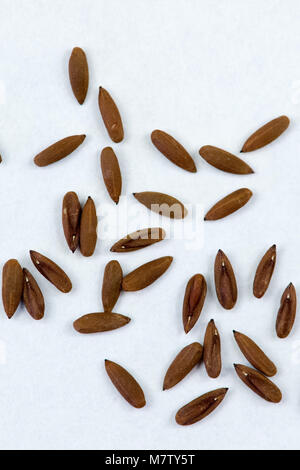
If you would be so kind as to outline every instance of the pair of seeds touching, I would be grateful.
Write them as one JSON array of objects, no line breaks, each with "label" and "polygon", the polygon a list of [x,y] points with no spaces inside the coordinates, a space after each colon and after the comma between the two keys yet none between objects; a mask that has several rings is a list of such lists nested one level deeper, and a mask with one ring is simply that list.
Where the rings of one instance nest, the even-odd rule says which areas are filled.
[{"label": "pair of seeds touching", "polygon": [[95,250],[97,239],[97,217],[95,205],[93,199],[89,196],[83,209],[81,211],[81,206],[77,194],[74,192],[69,192],[64,196],[62,210],[62,221],[65,237],[69,247],[73,253],[77,248],[79,244],[80,250],[83,255],[87,257],[92,256]]},{"label": "pair of seeds touching", "polygon": [[128,371],[118,364],[109,360],[105,360],[105,368],[108,375],[113,384],[126,401],[131,405],[136,408],[141,408],[145,406],[146,402],[143,390],[139,384],[135,379]]},{"label": "pair of seeds touching", "polygon": [[202,274],[195,274],[188,282],[186,287],[184,299],[183,304],[183,310],[182,315],[184,331],[187,333],[193,328],[201,314],[205,300],[207,291],[207,284],[205,279]]},{"label": "pair of seeds touching", "polygon": [[264,375],[260,372],[256,370],[241,364],[234,364],[235,369],[237,374],[242,381],[253,391],[258,395],[267,401],[275,403],[279,403],[282,398],[281,392],[277,386]]},{"label": "pair of seeds touching", "polygon": [[2,281],[2,296],[4,309],[8,317],[11,318],[17,309],[22,299],[27,310],[34,319],[39,320],[44,316],[45,305],[43,295],[36,281],[29,271],[25,267],[23,270],[17,260],[11,259],[6,262],[3,268]]},{"label": "pair of seeds touching", "polygon": [[215,262],[214,268],[215,286],[217,296],[220,303],[225,309],[231,309],[235,306],[237,299],[237,295],[238,293],[235,275],[231,264],[229,260],[223,251],[219,250],[216,257]]},{"label": "pair of seeds touching", "polygon": [[102,173],[104,182],[108,192],[112,200],[117,204],[118,204],[122,188],[122,180],[121,173],[118,160],[115,153],[111,147],[107,147],[102,150],[100,160]]},{"label": "pair of seeds touching", "polygon": [[142,204],[152,211],[164,216],[168,217],[172,219],[183,219],[188,214],[187,210],[181,202],[175,198],[166,194],[157,192],[141,192],[139,193],[133,193],[134,197]]},{"label": "pair of seeds touching", "polygon": [[233,330],[234,337],[241,351],[245,357],[250,363],[254,367],[265,375],[269,377],[273,376],[277,373],[277,369],[275,365],[268,357],[263,351],[252,339],[245,335],[237,331]]},{"label": "pair of seeds touching", "polygon": [[207,416],[217,408],[223,400],[229,388],[220,388],[209,392],[195,399],[186,405],[181,408],[177,413],[175,418],[178,425],[190,425],[195,423],[201,420]]},{"label": "pair of seeds touching", "polygon": [[197,170],[193,159],[181,144],[170,135],[160,130],[154,130],[151,135],[152,142],[157,149],[167,158],[173,163],[183,169],[189,172],[195,173]]},{"label": "pair of seeds touching", "polygon": [[112,246],[110,250],[112,252],[125,253],[139,250],[152,245],[160,241],[164,240],[166,233],[162,228],[156,227],[154,228],[150,228],[139,230],[130,234],[125,237],[121,239]]}]

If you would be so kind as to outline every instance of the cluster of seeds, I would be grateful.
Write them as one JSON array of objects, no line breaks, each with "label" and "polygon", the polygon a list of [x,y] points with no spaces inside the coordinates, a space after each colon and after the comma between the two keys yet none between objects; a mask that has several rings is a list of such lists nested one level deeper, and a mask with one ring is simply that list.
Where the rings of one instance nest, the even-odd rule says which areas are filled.
[{"label": "cluster of seeds", "polygon": [[[164,256],[144,264],[125,276],[118,261],[112,260],[106,266],[103,279],[102,292],[103,311],[85,315],[73,322],[76,332],[86,334],[109,331],[125,326],[131,318],[112,312],[122,291],[139,291],[152,284],[167,271],[174,259],[170,256]],[[193,368],[203,360],[208,376],[214,379],[220,375],[222,367],[220,334],[213,319],[207,325],[203,346],[196,341],[179,351],[166,372],[163,384],[163,391],[172,388],[184,378]],[[36,281],[28,269],[21,267],[17,260],[11,259],[4,264],[2,278],[2,294],[4,309],[9,319],[13,316],[21,301],[34,319],[39,320],[44,317],[45,305],[43,295]],[[75,192],[68,192],[64,197],[62,205],[62,224],[67,244],[73,253],[78,247],[83,256],[93,256],[97,241],[97,216],[93,199],[89,196],[83,209]],[[265,400],[276,403],[281,400],[281,393],[277,386],[267,378],[275,375],[278,369],[254,341],[243,333],[234,331],[234,337],[241,351],[254,369],[240,364],[234,364],[237,375],[251,389]],[[214,269],[215,287],[218,300],[224,309],[233,309],[237,300],[238,291],[234,271],[228,258],[220,249],[216,256]],[[183,303],[182,318],[184,331],[188,333],[195,325],[202,311],[206,299],[207,284],[203,274],[195,274],[187,283]],[[146,402],[143,390],[131,374],[118,364],[105,359],[105,368],[109,377],[122,396],[135,408],[145,407]],[[180,409],[176,415],[176,422],[181,425],[193,424],[210,414],[222,401],[228,389],[222,388],[209,392],[195,399]],[[179,142],[162,130],[154,130],[150,136],[154,146],[173,163],[184,170],[193,173],[197,171],[194,160]],[[171,195],[148,191],[133,194],[136,199],[147,208],[171,219],[183,219],[187,214],[187,210],[183,204]],[[226,151],[212,146],[203,146],[199,152],[205,161],[219,170],[239,175],[255,173],[246,162]],[[73,92],[79,104],[83,104],[87,94],[89,82],[88,64],[84,50],[75,47],[69,60],[69,77]],[[161,227],[141,229],[125,236],[111,247],[111,252],[126,253],[142,249],[164,240],[166,233]],[[109,136],[114,143],[122,142],[124,136],[123,124],[118,108],[107,90],[100,87],[98,100],[100,113]],[[117,156],[110,146],[101,151],[100,163],[104,182],[111,199],[118,204],[122,189],[122,179]],[[30,251],[31,260],[38,271],[60,291],[66,293],[71,291],[73,285],[66,273],[54,261],[35,251]],[[286,116],[281,116],[266,124],[247,139],[240,152],[246,153],[261,148],[278,138],[288,128],[289,120]],[[42,167],[52,164],[68,156],[84,142],[86,135],[74,135],[62,139],[39,153],[34,159],[35,164]],[[204,220],[216,220],[227,216],[243,207],[253,195],[249,188],[241,188],[220,200],[207,211]],[[277,337],[286,338],[291,330],[296,316],[296,292],[293,284],[289,284],[282,296],[276,323]],[[253,293],[258,299],[264,295],[269,285],[276,262],[276,248],[274,244],[264,255],[258,266],[253,283]]]}]

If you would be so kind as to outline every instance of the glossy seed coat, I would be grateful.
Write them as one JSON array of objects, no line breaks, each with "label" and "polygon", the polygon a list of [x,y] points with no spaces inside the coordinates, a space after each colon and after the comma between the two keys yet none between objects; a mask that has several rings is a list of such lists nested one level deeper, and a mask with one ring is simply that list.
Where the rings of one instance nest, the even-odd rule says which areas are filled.
[{"label": "glossy seed coat", "polygon": [[104,123],[108,133],[113,142],[118,143],[122,141],[124,137],[123,125],[119,111],[114,101],[110,95],[107,90],[100,86],[98,100],[100,112]]},{"label": "glossy seed coat", "polygon": [[244,206],[249,200],[252,196],[252,192],[246,188],[242,188],[236,191],[235,191],[222,199],[215,204],[205,215],[204,220],[218,220],[223,218],[235,212]]},{"label": "glossy seed coat", "polygon": [[219,250],[216,257],[215,261],[214,272],[216,293],[219,301],[222,306],[226,309],[232,309],[237,301],[237,294],[238,294],[236,281],[233,269],[229,260],[223,251]]},{"label": "glossy seed coat", "polygon": [[37,155],[34,159],[34,163],[39,167],[43,167],[56,162],[64,158],[70,154],[78,148],[82,144],[85,139],[86,135],[72,135],[74,136],[67,137],[55,143],[44,150]]},{"label": "glossy seed coat", "polygon": [[270,377],[276,375],[277,369],[273,362],[269,359],[259,346],[251,339],[247,336],[241,333],[234,330],[233,332],[236,341],[241,351],[245,357],[252,365],[254,367],[267,376]]},{"label": "glossy seed coat", "polygon": [[2,274],[2,294],[3,306],[8,318],[10,319],[13,316],[19,305],[22,297],[23,285],[23,273],[22,269],[20,265],[16,259],[10,259],[4,264]]},{"label": "glossy seed coat", "polygon": [[173,257],[165,256],[154,260],[144,264],[133,271],[127,275],[123,278],[122,287],[124,291],[137,291],[143,289],[147,287],[157,280],[161,276],[162,276],[169,267],[173,260]]},{"label": "glossy seed coat", "polygon": [[131,405],[136,408],[143,408],[146,404],[144,393],[142,389],[138,383],[134,378],[128,371],[118,364],[109,360],[105,360],[105,368],[108,375],[114,385],[119,392],[127,402]]},{"label": "glossy seed coat", "polygon": [[72,89],[75,96],[79,104],[83,104],[85,100],[87,94],[89,82],[89,73],[87,60],[85,52],[79,47],[75,47],[73,50],[69,60],[69,77]]},{"label": "glossy seed coat", "polygon": [[223,400],[229,388],[220,388],[209,392],[195,399],[180,409],[177,413],[175,418],[178,425],[190,425],[195,423],[201,420],[207,416],[218,407]]},{"label": "glossy seed coat", "polygon": [[164,378],[163,389],[164,390],[170,389],[182,380],[201,360],[202,358],[203,347],[200,343],[194,342],[181,350],[175,358],[169,367]]},{"label": "glossy seed coat", "polygon": [[64,195],[62,210],[62,223],[65,237],[70,250],[74,253],[77,248],[79,244],[80,226],[81,211],[81,206],[77,194],[74,192],[69,192]]},{"label": "glossy seed coat", "polygon": [[78,319],[73,323],[74,329],[78,332],[82,334],[90,334],[104,332],[114,330],[122,327],[129,323],[131,320],[130,318],[120,314],[109,312],[103,312],[99,313],[93,313],[87,314],[83,316]]},{"label": "glossy seed coat", "polygon": [[118,204],[122,188],[122,179],[118,160],[115,153],[111,147],[107,147],[102,150],[100,159],[103,178],[106,188],[112,200],[117,204]]},{"label": "glossy seed coat", "polygon": [[97,241],[97,226],[98,222],[97,217],[95,205],[93,199],[90,197],[88,197],[87,201],[82,211],[80,225],[80,250],[82,254],[87,257],[92,256],[95,250],[96,245]]},{"label": "glossy seed coat", "polygon": [[139,250],[145,248],[165,239],[166,233],[162,228],[156,227],[152,228],[142,229],[132,233],[121,239],[112,246],[110,250],[112,252],[125,253]]},{"label": "glossy seed coat", "polygon": [[281,392],[277,386],[261,373],[249,367],[245,366],[241,364],[234,364],[235,369],[237,374],[242,381],[253,391],[258,395],[263,398],[267,401],[275,403],[279,403],[282,398]]},{"label": "glossy seed coat", "polygon": [[242,148],[241,152],[250,152],[256,150],[265,146],[272,142],[276,139],[288,128],[290,121],[287,116],[281,116],[264,125],[249,137],[246,141]]},{"label": "glossy seed coat", "polygon": [[196,172],[197,170],[193,159],[181,144],[170,135],[163,131],[159,130],[154,130],[151,135],[151,139],[153,144],[161,153],[173,163],[183,169],[190,172]]},{"label": "glossy seed coat", "polygon": [[257,268],[254,280],[253,287],[253,293],[255,297],[260,298],[264,295],[268,287],[275,267],[276,259],[276,245],[272,245],[269,249],[265,254],[261,260]]},{"label": "glossy seed coat", "polygon": [[221,345],[220,336],[218,330],[215,325],[213,318],[208,324],[206,329],[203,347],[204,348],[203,355],[204,364],[206,368],[207,374],[212,378],[216,378],[220,375],[222,367],[221,354]]},{"label": "glossy seed coat", "polygon": [[55,263],[50,259],[43,255],[35,251],[31,250],[30,253],[31,259],[34,265],[41,274],[59,290],[64,293],[68,293],[72,288],[72,284],[69,278],[65,272]]},{"label": "glossy seed coat", "polygon": [[236,174],[250,174],[254,173],[251,167],[245,162],[239,158],[232,154],[224,150],[210,145],[207,145],[200,148],[199,153],[204,160],[208,163],[216,168],[225,172]]},{"label": "glossy seed coat", "polygon": [[152,211],[164,216],[168,217],[172,219],[181,219],[187,216],[188,211],[180,201],[173,197],[163,193],[155,192],[141,192],[139,193],[133,193],[134,197],[142,204]]},{"label": "glossy seed coat", "polygon": [[29,271],[25,268],[23,268],[24,279],[23,290],[23,302],[28,312],[35,320],[41,320],[44,316],[45,306],[44,299],[43,295],[35,279]]},{"label": "glossy seed coat", "polygon": [[106,265],[103,278],[102,291],[102,299],[103,307],[106,312],[111,312],[113,309],[119,297],[121,291],[123,274],[122,269],[118,261],[112,260]]},{"label": "glossy seed coat", "polygon": [[184,331],[187,333],[193,328],[199,318],[202,311],[207,291],[207,286],[205,278],[202,274],[195,274],[188,282],[186,287],[184,299],[183,304],[183,310],[182,315]]},{"label": "glossy seed coat", "polygon": [[294,286],[291,282],[285,290],[282,295],[280,303],[280,307],[278,311],[276,323],[276,333],[279,338],[286,338],[291,331],[295,320],[296,315],[297,301],[296,291]]}]

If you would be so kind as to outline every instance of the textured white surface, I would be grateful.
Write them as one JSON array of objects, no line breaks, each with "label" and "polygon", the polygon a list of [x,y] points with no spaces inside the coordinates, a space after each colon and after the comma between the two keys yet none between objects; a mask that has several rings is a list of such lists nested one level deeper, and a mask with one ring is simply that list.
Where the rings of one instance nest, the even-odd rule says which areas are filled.
[{"label": "textured white surface", "polygon": [[[34,322],[22,307],[9,322],[1,306],[0,333],[0,414],[1,418],[0,447],[6,449],[248,449],[299,448],[300,338],[299,320],[288,340],[277,339],[274,328],[276,313],[282,291],[291,280],[300,291],[299,211],[300,71],[299,1],[295,0],[210,1],[194,0],[131,1],[67,0],[1,0],[0,57],[0,149],[3,159],[0,169],[0,258],[2,263],[14,256],[35,275],[45,295],[46,313],[44,321]],[[147,261],[163,255],[174,255],[174,261],[169,271],[161,280],[144,291],[122,294],[115,310],[133,318],[129,326],[114,332],[92,336],[81,336],[72,329],[72,322],[80,315],[101,309],[100,296],[103,268],[110,258],[109,248],[118,236],[99,242],[94,256],[88,260],[67,250],[61,226],[61,202],[65,191],[76,190],[82,202],[91,194],[98,206],[100,233],[103,238],[109,206],[111,223],[118,210],[109,199],[100,175],[99,156],[102,147],[111,144],[98,112],[97,97],[99,84],[108,89],[119,105],[125,128],[125,142],[113,146],[118,156],[123,176],[123,199],[119,210],[136,208],[137,204],[130,194],[135,191],[154,190],[172,194],[187,204],[195,203],[206,210],[222,196],[240,187],[249,187],[255,193],[250,203],[238,213],[219,222],[200,224],[198,249],[182,240],[168,240],[144,251],[116,256],[126,272]],[[223,368],[221,376],[215,380],[208,378],[203,365],[170,391],[161,392],[164,374],[171,360],[184,345],[202,339],[209,319],[214,317],[222,338]],[[197,149],[206,144],[219,146],[237,154],[246,138],[262,124],[281,114],[290,115],[292,125],[279,140],[265,149],[243,156],[255,171],[255,175],[237,176],[218,171],[200,159]],[[249,335],[261,345],[279,367],[274,380],[283,391],[283,402],[277,405],[267,403],[248,390],[235,374],[232,362],[246,363],[232,337],[233,328]],[[208,419],[191,427],[178,427],[173,416],[179,407],[201,394],[220,386],[231,387],[223,403]],[[226,252],[236,272],[239,291],[238,305],[231,312],[224,311],[217,303],[213,283],[213,263],[218,247]],[[186,280],[196,272],[202,272],[208,280],[208,296],[201,318],[192,332],[186,337],[181,326],[181,308]],[[132,409],[116,392],[104,372],[104,358],[115,360],[132,372],[144,388],[148,404],[143,410]],[[198,174],[189,174],[171,164],[152,145],[148,134],[155,128],[163,129],[176,137],[194,157],[198,168]],[[71,92],[67,69],[68,59],[74,45],[86,50],[90,71],[90,86],[86,102],[80,108]],[[40,251],[57,261],[70,274],[74,287],[69,295],[61,294],[34,269],[28,254],[29,249]],[[47,168],[37,168],[31,160],[39,151],[59,139],[75,133],[87,133],[86,141],[74,155]],[[262,300],[252,297],[252,280],[259,259],[273,242],[278,245],[278,262],[269,290]],[[139,217],[129,216],[128,231],[147,226],[150,213],[143,208]]]}]

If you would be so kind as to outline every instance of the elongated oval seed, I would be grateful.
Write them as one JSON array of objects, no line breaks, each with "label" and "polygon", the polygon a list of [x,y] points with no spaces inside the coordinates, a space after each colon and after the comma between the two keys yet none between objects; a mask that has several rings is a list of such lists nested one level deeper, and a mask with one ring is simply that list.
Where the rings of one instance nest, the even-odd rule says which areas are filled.
[{"label": "elongated oval seed", "polygon": [[288,128],[290,121],[287,116],[281,116],[269,122],[260,128],[247,139],[243,146],[241,152],[250,152],[258,149],[263,147],[272,142],[276,139]]},{"label": "elongated oval seed", "polygon": [[218,407],[224,398],[229,388],[220,388],[209,392],[195,399],[180,409],[177,413],[175,418],[178,425],[190,425],[195,423],[201,420],[207,416]]},{"label": "elongated oval seed", "polygon": [[115,153],[111,147],[107,147],[102,150],[101,155],[101,165],[102,173],[105,185],[110,196],[113,201],[118,204],[121,192],[122,186],[122,179],[119,165],[118,160]]},{"label": "elongated oval seed", "polygon": [[114,101],[110,95],[107,90],[100,86],[99,91],[99,96],[98,100],[100,112],[104,123],[108,133],[111,139],[116,143],[118,143],[122,141],[124,137],[123,125],[119,111]]},{"label": "elongated oval seed", "polygon": [[235,277],[233,269],[231,264],[229,260],[222,250],[219,250],[216,257],[215,261],[214,272],[216,293],[219,301],[222,306],[226,309],[232,309],[236,303],[237,297],[237,286]]},{"label": "elongated oval seed", "polygon": [[259,346],[251,339],[247,336],[237,331],[233,330],[234,336],[237,343],[241,351],[246,358],[254,367],[260,371],[265,375],[270,377],[275,375],[277,371],[276,367],[273,362],[269,359]]},{"label": "elongated oval seed", "polygon": [[181,144],[170,135],[160,130],[154,130],[151,135],[152,142],[157,149],[167,158],[173,163],[183,169],[190,172],[196,172],[197,170],[193,159]]},{"label": "elongated oval seed", "polygon": [[205,278],[202,274],[195,274],[189,281],[186,288],[183,304],[183,310],[182,314],[184,330],[186,334],[193,328],[197,321],[202,311],[207,291],[207,286]]},{"label": "elongated oval seed", "polygon": [[278,311],[276,323],[276,330],[278,338],[284,338],[288,336],[293,326],[295,319],[296,314],[297,300],[296,291],[294,285],[290,283],[285,290],[282,295],[280,303],[280,307]]},{"label": "elongated oval seed", "polygon": [[83,316],[78,319],[73,323],[74,329],[78,332],[82,334],[88,334],[104,332],[114,330],[122,327],[129,323],[131,320],[130,318],[120,314],[109,312],[103,312],[99,313],[93,313],[87,314]]},{"label": "elongated oval seed", "polygon": [[253,287],[253,293],[255,297],[260,298],[264,295],[268,287],[275,267],[276,259],[276,245],[272,245],[269,249],[265,254],[261,260],[257,268],[254,280]]},{"label": "elongated oval seed", "polygon": [[222,199],[215,204],[205,215],[204,220],[216,220],[221,219],[233,213],[241,208],[248,202],[252,195],[252,192],[246,188],[242,188],[236,191],[235,191]]},{"label": "elongated oval seed", "polygon": [[203,347],[204,349],[203,358],[207,373],[211,378],[216,378],[220,375],[222,366],[221,355],[221,345],[220,336],[213,319],[208,323],[206,330]]},{"label": "elongated oval seed", "polygon": [[146,206],[149,209],[161,215],[168,217],[172,219],[181,219],[187,216],[188,211],[180,201],[173,197],[166,194],[161,193],[157,192],[141,192],[139,193],[133,193],[134,197],[142,204]]},{"label": "elongated oval seed", "polygon": [[114,385],[119,392],[127,402],[136,408],[143,408],[146,404],[144,393],[141,387],[131,374],[125,369],[117,363],[105,359],[105,368],[108,375]]},{"label": "elongated oval seed", "polygon": [[88,65],[86,55],[84,51],[80,47],[75,47],[73,50],[69,60],[69,76],[72,89],[74,94],[79,104],[83,104],[85,100],[87,94],[89,82],[89,76]]},{"label": "elongated oval seed", "polygon": [[43,167],[58,161],[64,158],[70,154],[78,148],[82,143],[85,139],[86,135],[72,135],[74,136],[67,137],[55,143],[44,150],[37,155],[34,159],[34,163],[39,167]]},{"label": "elongated oval seed", "polygon": [[30,253],[31,259],[34,265],[41,274],[59,290],[64,293],[68,293],[72,288],[72,284],[69,278],[65,272],[55,263],[51,260],[45,256],[35,251],[31,250]]},{"label": "elongated oval seed", "polygon": [[30,272],[25,268],[23,268],[24,279],[23,290],[23,301],[26,308],[28,312],[35,320],[41,320],[44,316],[45,306],[44,299],[43,295],[36,281]]},{"label": "elongated oval seed", "polygon": [[199,153],[204,159],[206,162],[218,169],[227,172],[235,174],[249,174],[254,173],[251,167],[245,162],[239,158],[232,154],[224,150],[210,145],[207,145],[200,148]]},{"label": "elongated oval seed", "polygon": [[13,316],[19,305],[21,300],[23,288],[23,273],[22,269],[20,265],[16,259],[10,259],[4,264],[2,274],[2,297],[4,309],[9,319]]},{"label": "elongated oval seed", "polygon": [[95,205],[93,199],[89,196],[85,205],[82,211],[81,219],[80,224],[80,250],[82,254],[87,257],[92,256],[95,250],[96,245],[97,241],[97,226],[98,222],[97,217]]},{"label": "elongated oval seed", "polygon": [[157,227],[153,228],[142,229],[132,233],[121,239],[112,246],[110,250],[112,252],[124,253],[139,250],[163,240],[166,236],[166,232],[161,228]]},{"label": "elongated oval seed", "polygon": [[137,291],[143,289],[147,287],[157,280],[161,276],[162,276],[169,267],[173,260],[173,257],[169,256],[165,256],[154,260],[144,264],[133,271],[127,275],[123,278],[122,287],[124,291]]},{"label": "elongated oval seed", "polygon": [[66,240],[71,251],[74,253],[77,248],[79,243],[80,226],[81,210],[81,206],[77,194],[74,192],[69,192],[64,195],[62,210],[62,221],[64,233]]},{"label": "elongated oval seed", "polygon": [[249,367],[245,366],[241,364],[234,364],[235,369],[237,374],[242,381],[253,391],[258,395],[266,400],[270,402],[277,403],[281,401],[282,397],[281,392],[277,386],[261,373]]},{"label": "elongated oval seed", "polygon": [[175,358],[169,367],[164,378],[163,389],[164,390],[170,389],[182,380],[201,360],[202,356],[203,348],[200,343],[194,342],[181,350]]},{"label": "elongated oval seed", "polygon": [[106,265],[104,273],[102,288],[102,301],[104,310],[108,312],[112,311],[119,297],[121,291],[123,274],[122,269],[118,261],[112,260]]}]

